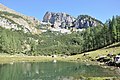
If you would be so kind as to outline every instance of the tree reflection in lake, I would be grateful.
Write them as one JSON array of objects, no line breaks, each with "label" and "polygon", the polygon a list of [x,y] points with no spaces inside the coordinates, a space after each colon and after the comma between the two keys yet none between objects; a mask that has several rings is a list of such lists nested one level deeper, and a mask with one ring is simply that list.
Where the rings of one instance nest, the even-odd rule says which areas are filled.
[{"label": "tree reflection in lake", "polygon": [[87,77],[107,77],[120,76],[120,74],[118,74],[114,71],[110,71],[109,69],[105,69],[98,66],[92,65],[87,65],[79,63],[71,62],[59,62],[55,63],[51,62],[33,62],[29,63],[26,62],[22,63],[6,64],[1,64],[0,67],[0,80],[65,80],[63,79],[67,80],[71,80],[78,79],[82,76]]}]

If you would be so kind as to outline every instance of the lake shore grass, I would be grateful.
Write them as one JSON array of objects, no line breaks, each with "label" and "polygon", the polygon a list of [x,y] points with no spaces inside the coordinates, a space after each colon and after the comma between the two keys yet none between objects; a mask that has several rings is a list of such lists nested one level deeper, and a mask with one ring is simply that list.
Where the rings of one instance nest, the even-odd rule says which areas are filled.
[{"label": "lake shore grass", "polygon": [[91,77],[87,78],[84,79],[88,80],[120,80],[120,78],[118,77]]},{"label": "lake shore grass", "polygon": [[13,55],[11,56],[0,56],[0,63],[4,63],[15,62],[43,62],[56,60],[61,61],[71,61],[74,59],[70,57],[65,59],[62,57],[58,57],[54,58],[51,56],[17,56]]}]

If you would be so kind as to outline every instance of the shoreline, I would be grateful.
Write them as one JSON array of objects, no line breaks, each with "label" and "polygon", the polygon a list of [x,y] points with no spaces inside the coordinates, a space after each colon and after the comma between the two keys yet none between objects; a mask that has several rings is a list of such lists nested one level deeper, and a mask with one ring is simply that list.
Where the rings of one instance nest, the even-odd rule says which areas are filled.
[{"label": "shoreline", "polygon": [[110,67],[111,68],[114,66],[106,66],[106,65],[101,63],[97,61],[92,61],[89,59],[85,57],[82,57],[80,53],[79,55],[71,56],[64,56],[66,57],[60,56],[55,57],[49,56],[29,56],[25,55],[25,56],[11,55],[0,55],[0,64],[12,63],[21,62],[50,62],[48,61],[54,62],[54,59],[57,63],[57,61],[68,62],[72,62],[83,63],[87,65],[96,65],[100,66],[104,68],[104,65],[106,69],[106,67],[109,68]]},{"label": "shoreline", "polygon": [[20,56],[16,55],[0,55],[0,64],[9,64],[10,63],[11,64],[19,62],[50,62],[48,61],[54,62],[54,59],[56,61],[55,64],[57,61],[68,62],[72,62],[83,63],[87,65],[97,65],[103,68],[109,68],[111,70],[117,69],[119,67],[109,66],[108,66],[103,63],[101,63],[97,61],[91,61],[91,60],[84,57],[83,57],[79,54],[78,56],[77,54],[77,58],[75,54],[75,56],[69,56],[65,57],[59,56],[55,57],[49,56],[26,56],[28,55],[23,56],[19,55]]},{"label": "shoreline", "polygon": [[57,63],[59,61],[66,62],[70,62],[83,63],[87,65],[99,65],[99,63],[95,61],[87,60],[88,59],[83,60],[83,58],[79,56],[77,58],[75,54],[75,56],[58,56],[54,57],[50,56],[30,56],[26,55],[24,56],[18,55],[20,56],[16,55],[0,55],[0,64],[7,64],[11,63],[24,62],[50,62],[48,61],[54,62],[54,59]]},{"label": "shoreline", "polygon": [[56,60],[59,61],[71,62],[75,61],[74,62],[76,61],[73,56],[69,56],[65,58],[66,57],[56,56],[58,57],[46,56],[25,56],[27,55],[23,56],[19,56],[13,55],[1,56],[0,54],[0,65],[2,62],[2,64],[6,63],[15,62],[44,62]]}]

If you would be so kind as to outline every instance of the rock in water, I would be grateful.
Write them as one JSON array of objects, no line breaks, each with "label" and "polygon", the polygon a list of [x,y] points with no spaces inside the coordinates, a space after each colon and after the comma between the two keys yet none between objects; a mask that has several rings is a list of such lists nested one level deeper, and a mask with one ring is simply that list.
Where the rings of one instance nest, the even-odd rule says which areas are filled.
[{"label": "rock in water", "polygon": [[53,60],[53,63],[56,63],[57,61],[58,60]]}]

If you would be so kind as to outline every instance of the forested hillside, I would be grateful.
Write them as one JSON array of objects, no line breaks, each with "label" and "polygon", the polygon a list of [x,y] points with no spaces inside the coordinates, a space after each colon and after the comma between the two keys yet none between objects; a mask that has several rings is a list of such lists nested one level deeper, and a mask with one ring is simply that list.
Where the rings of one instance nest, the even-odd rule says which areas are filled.
[{"label": "forested hillside", "polygon": [[41,34],[34,34],[34,35],[30,33],[23,33],[22,31],[18,31],[14,30],[14,31],[2,28],[1,26],[0,29],[0,53],[14,54],[18,54],[22,53],[28,55],[46,55],[59,54],[63,54],[70,55],[79,54],[83,52],[89,51],[102,48],[113,43],[118,42],[120,41],[120,16],[114,16],[111,20],[107,20],[103,27],[102,26],[90,27],[82,31],[74,32],[74,31],[70,34],[63,34],[59,32],[49,31],[48,29],[48,31]]}]

